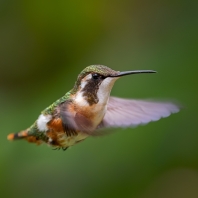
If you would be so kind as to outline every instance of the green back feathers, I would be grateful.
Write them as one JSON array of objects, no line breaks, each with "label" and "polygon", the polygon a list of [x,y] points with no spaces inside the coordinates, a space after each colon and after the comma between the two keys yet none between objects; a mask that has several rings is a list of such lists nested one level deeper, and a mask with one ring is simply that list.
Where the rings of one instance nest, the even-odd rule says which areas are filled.
[{"label": "green back feathers", "polygon": [[70,98],[71,92],[70,90],[69,92],[67,92],[64,96],[57,100],[52,104],[44,110],[41,112],[46,115],[48,114],[52,114],[57,106],[62,103],[66,101]]}]

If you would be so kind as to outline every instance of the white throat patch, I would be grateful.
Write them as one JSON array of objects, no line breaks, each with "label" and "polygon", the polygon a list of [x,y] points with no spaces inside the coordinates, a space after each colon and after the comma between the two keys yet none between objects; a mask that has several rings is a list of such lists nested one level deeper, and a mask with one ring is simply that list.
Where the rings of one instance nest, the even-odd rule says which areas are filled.
[{"label": "white throat patch", "polygon": [[97,93],[97,96],[99,100],[99,104],[106,104],[110,95],[111,90],[116,80],[120,78],[119,77],[115,77],[111,78],[112,77],[107,77],[107,78],[103,80],[103,81],[99,87],[99,89]]}]

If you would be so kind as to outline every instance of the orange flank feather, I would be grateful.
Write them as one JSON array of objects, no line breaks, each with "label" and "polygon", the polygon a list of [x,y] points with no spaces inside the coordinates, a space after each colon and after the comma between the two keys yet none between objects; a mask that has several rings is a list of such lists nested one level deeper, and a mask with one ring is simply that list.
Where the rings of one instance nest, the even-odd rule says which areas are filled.
[{"label": "orange flank feather", "polygon": [[48,124],[49,129],[53,129],[51,130],[58,132],[63,132],[64,131],[62,121],[60,118],[55,119],[51,120]]},{"label": "orange flank feather", "polygon": [[57,146],[61,146],[62,142],[63,144],[64,142],[65,141],[63,137],[64,137],[65,133],[63,131],[58,133],[55,131],[52,130],[48,132],[47,135],[52,141],[51,142],[50,141],[51,145]]},{"label": "orange flank feather", "polygon": [[34,136],[28,136],[24,138],[26,139],[26,140],[31,143],[35,143],[35,144],[39,145],[43,142],[42,141],[38,139]]}]

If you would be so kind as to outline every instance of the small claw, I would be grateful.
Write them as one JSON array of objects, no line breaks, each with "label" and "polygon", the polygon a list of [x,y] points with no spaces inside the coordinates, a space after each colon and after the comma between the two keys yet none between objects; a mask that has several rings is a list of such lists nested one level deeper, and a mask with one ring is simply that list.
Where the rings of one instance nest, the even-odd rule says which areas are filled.
[{"label": "small claw", "polygon": [[67,147],[63,148],[62,146],[62,150],[65,151],[69,148]]},{"label": "small claw", "polygon": [[55,147],[57,148],[53,148],[52,150],[60,150],[60,147]]}]

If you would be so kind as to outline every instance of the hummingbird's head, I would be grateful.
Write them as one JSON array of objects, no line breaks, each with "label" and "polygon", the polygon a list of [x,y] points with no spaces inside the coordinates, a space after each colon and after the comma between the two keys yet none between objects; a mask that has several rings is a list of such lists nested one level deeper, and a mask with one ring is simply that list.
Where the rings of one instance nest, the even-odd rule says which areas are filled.
[{"label": "hummingbird's head", "polygon": [[155,71],[149,70],[126,71],[124,72],[116,71],[106,66],[100,65],[92,65],[87,67],[79,74],[79,75],[73,89],[73,93],[75,93],[77,102],[82,104],[86,103],[90,105],[97,104],[98,102],[101,103],[106,103],[110,94],[112,88],[116,80],[120,78],[122,76],[133,74],[146,73],[155,73]]}]

